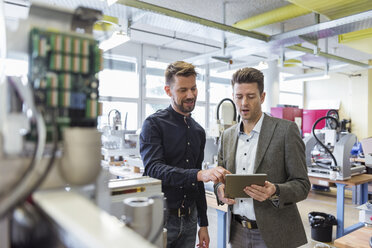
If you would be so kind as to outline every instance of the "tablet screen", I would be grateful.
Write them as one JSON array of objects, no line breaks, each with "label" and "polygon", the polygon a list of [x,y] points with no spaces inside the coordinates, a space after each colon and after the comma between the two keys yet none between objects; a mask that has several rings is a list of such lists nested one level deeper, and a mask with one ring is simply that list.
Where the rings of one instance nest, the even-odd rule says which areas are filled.
[{"label": "tablet screen", "polygon": [[263,186],[265,182],[267,179],[267,174],[249,174],[245,175],[237,174],[227,174],[225,178],[225,197],[230,198],[250,198],[243,190],[245,187],[254,184],[258,185]]}]

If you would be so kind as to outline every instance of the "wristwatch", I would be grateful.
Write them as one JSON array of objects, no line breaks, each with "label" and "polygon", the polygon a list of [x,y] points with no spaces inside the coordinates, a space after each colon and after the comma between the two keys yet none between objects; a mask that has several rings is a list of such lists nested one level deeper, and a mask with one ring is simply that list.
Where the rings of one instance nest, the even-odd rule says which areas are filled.
[{"label": "wristwatch", "polygon": [[278,185],[279,184],[274,184],[276,189],[275,193],[273,194],[279,197],[280,195],[280,189]]},{"label": "wristwatch", "polygon": [[276,184],[274,184],[276,189],[275,193],[269,198],[272,200],[278,200],[280,195],[280,189],[278,185]]}]

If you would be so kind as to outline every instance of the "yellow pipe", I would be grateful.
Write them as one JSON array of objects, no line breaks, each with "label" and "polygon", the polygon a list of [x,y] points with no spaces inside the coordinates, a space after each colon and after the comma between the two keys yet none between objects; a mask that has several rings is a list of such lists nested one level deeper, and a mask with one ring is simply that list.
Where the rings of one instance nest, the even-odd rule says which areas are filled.
[{"label": "yellow pipe", "polygon": [[295,4],[291,4],[266,12],[237,22],[232,26],[246,30],[251,30],[263,26],[275,23],[280,22],[293,18],[311,13],[313,11],[294,5]]},{"label": "yellow pipe", "polygon": [[329,1],[321,0],[288,0],[289,2],[305,9],[313,10],[312,11],[323,15],[331,19],[336,19],[365,11],[372,9],[372,0],[333,0]]}]

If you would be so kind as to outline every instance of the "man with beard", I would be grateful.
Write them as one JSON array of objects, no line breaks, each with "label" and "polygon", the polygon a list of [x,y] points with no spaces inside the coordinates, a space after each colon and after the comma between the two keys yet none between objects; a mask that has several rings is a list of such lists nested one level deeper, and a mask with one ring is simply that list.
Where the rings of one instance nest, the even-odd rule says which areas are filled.
[{"label": "man with beard", "polygon": [[151,115],[144,121],[140,137],[140,152],[145,168],[144,174],[162,180],[162,188],[167,201],[167,213],[165,226],[167,230],[167,247],[188,248],[195,246],[197,223],[201,226],[198,233],[199,241],[198,247],[209,247],[208,222],[206,213],[207,207],[203,182],[213,181],[215,183],[224,182],[225,174],[230,172],[221,167],[201,171],[201,165],[204,158],[205,136],[205,130],[190,116],[196,105],[197,93],[196,78],[197,74],[193,65],[182,61],[178,61],[168,65],[165,74],[165,92],[171,99],[170,106]]}]

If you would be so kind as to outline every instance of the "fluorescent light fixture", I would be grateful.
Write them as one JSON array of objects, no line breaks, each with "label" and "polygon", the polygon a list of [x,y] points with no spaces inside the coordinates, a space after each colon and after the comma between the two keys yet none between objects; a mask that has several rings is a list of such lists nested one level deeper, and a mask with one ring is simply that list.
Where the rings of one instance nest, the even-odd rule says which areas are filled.
[{"label": "fluorescent light fixture", "polygon": [[107,0],[108,7],[109,6],[110,6],[118,1],[116,0]]},{"label": "fluorescent light fixture", "polygon": [[293,75],[295,76],[286,77],[282,80],[287,82],[290,81],[310,81],[323,80],[328,79],[331,77],[327,74],[321,73],[308,73],[310,74]]},{"label": "fluorescent light fixture", "polygon": [[103,41],[99,44],[99,48],[103,50],[104,51],[106,51],[122,44],[130,40],[130,37],[125,33],[121,31],[115,31],[109,39]]},{"label": "fluorescent light fixture", "polygon": [[230,76],[238,69],[246,67],[252,67],[258,70],[263,70],[268,69],[268,63],[264,61],[262,61],[257,64],[247,63],[240,63],[229,65],[229,67],[224,66],[224,67],[217,68],[213,69],[218,73],[226,72],[230,73],[230,71],[232,71],[231,75],[229,74],[230,75],[229,78],[231,78]]}]

